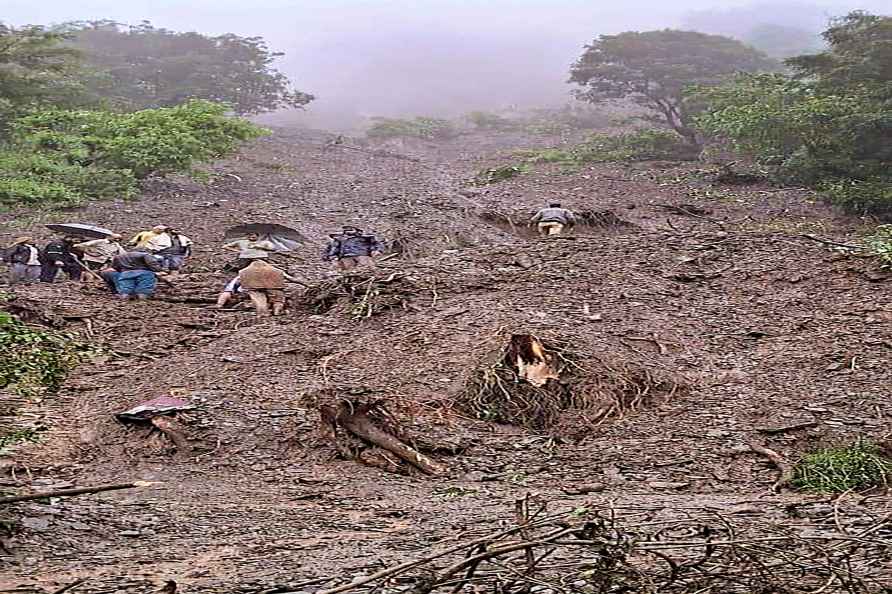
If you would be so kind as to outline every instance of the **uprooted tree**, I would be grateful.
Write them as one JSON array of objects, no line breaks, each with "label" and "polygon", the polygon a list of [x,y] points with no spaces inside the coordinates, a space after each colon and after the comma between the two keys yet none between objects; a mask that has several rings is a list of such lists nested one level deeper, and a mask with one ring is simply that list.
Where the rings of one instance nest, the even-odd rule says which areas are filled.
[{"label": "uprooted tree", "polygon": [[[683,379],[656,372],[636,362],[598,356],[567,340],[558,338],[540,338],[525,332],[511,335],[487,356],[470,375],[456,404],[457,409],[481,419],[521,426],[532,430],[559,433],[585,431],[612,418],[618,418],[687,389]],[[570,426],[561,426],[562,414],[572,410]]]},{"label": "uprooted tree", "polygon": [[722,36],[670,29],[657,31],[638,32],[632,31],[614,35],[602,35],[591,44],[572,67],[570,81],[583,87],[576,92],[578,98],[594,103],[628,99],[657,113],[656,119],[669,126],[693,146],[698,144],[697,134],[691,124],[695,109],[685,100],[684,89],[691,85],[706,86],[718,84],[737,72],[752,72],[772,69],[776,64],[764,54],[736,40]]}]

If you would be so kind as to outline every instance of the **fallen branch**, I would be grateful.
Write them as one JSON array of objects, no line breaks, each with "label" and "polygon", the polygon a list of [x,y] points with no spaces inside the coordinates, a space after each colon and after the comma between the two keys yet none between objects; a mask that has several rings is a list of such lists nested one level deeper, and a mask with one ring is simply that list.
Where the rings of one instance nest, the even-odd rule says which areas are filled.
[{"label": "fallen branch", "polygon": [[30,501],[53,497],[58,497],[73,496],[119,490],[152,486],[157,483],[140,481],[129,483],[70,489],[66,489],[26,495],[9,496],[0,498],[0,505],[24,501]]},{"label": "fallen branch", "polygon": [[86,578],[80,578],[71,583],[60,588],[52,592],[52,594],[62,594],[86,582]]},{"label": "fallen branch", "polygon": [[807,239],[826,245],[849,248],[849,249],[864,250],[866,249],[865,246],[861,246],[855,245],[836,242],[835,241],[822,239],[809,234],[801,234],[800,236]]},{"label": "fallen branch", "polygon": [[794,473],[794,467],[790,464],[777,452],[766,447],[752,442],[748,444],[751,450],[766,457],[780,472],[779,478],[772,486],[772,491],[779,492],[793,479]]},{"label": "fallen branch", "polygon": [[357,588],[365,584],[402,573],[408,570],[431,561],[456,552],[486,544],[518,532],[523,528],[532,527],[528,525],[523,527],[517,526],[501,532],[492,534],[448,548],[436,553],[383,570],[341,586],[327,590],[317,591],[316,594],[336,594]]},{"label": "fallen branch", "polygon": [[815,421],[809,421],[807,422],[803,422],[787,426],[777,427],[762,427],[756,428],[757,432],[768,435],[773,435],[808,428],[816,427],[820,424]]}]

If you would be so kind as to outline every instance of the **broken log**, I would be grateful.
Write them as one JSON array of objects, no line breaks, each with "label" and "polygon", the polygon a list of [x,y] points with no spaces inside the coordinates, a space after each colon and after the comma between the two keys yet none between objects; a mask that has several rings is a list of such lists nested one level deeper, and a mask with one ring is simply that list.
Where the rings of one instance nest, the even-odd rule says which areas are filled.
[{"label": "broken log", "polygon": [[404,461],[414,466],[426,474],[439,475],[446,472],[446,468],[375,425],[363,409],[357,409],[356,412],[339,415],[337,420],[340,425],[358,437],[366,441],[392,453]]}]

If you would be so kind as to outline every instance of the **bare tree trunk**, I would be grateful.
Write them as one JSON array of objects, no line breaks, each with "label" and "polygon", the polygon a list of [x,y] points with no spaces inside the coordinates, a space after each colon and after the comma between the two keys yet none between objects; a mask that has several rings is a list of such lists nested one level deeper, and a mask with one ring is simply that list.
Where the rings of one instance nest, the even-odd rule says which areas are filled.
[{"label": "bare tree trunk", "polygon": [[407,445],[392,435],[378,428],[364,412],[358,411],[352,414],[348,413],[339,416],[338,421],[343,427],[362,439],[394,454],[401,459],[411,464],[427,474],[436,475],[445,473],[446,468],[440,464]]}]

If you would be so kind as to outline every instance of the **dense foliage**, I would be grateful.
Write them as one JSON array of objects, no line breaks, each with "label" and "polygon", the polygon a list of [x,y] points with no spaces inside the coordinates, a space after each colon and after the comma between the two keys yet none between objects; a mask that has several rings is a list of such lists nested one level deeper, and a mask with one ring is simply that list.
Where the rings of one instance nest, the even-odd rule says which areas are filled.
[{"label": "dense foliage", "polygon": [[0,203],[71,204],[87,198],[125,197],[134,193],[140,180],[149,176],[176,173],[192,173],[197,165],[234,152],[240,143],[262,134],[263,130],[247,121],[227,116],[225,107],[204,101],[191,101],[177,107],[145,110],[129,113],[81,110],[44,110],[22,118],[13,124],[13,144],[8,150],[0,151]]},{"label": "dense foliage", "polygon": [[0,389],[8,389],[17,394],[25,396],[33,396],[57,390],[69,371],[82,361],[85,352],[80,345],[67,336],[37,329],[27,326],[6,312],[0,310],[0,352],[4,353],[0,361]]},{"label": "dense foliage", "polygon": [[292,89],[289,80],[272,66],[273,61],[282,54],[271,51],[261,37],[241,37],[231,34],[210,37],[194,32],[181,33],[154,27],[146,22],[129,28],[109,21],[100,21],[76,26],[72,33],[72,46],[81,52],[87,64],[102,75],[94,78],[96,92],[112,104],[127,109],[139,109],[174,106],[191,99],[200,99],[228,104],[239,114],[254,114],[290,107],[301,107],[313,99],[312,95]]},{"label": "dense foliage", "polygon": [[892,17],[881,17],[860,13],[853,13],[831,25],[824,35],[829,47],[824,53],[790,59],[786,63],[794,70],[792,75],[746,75],[722,86],[699,91],[697,97],[708,106],[698,119],[698,126],[705,133],[729,141],[735,149],[750,156],[782,180],[805,184],[822,189],[830,199],[850,212],[892,215]]},{"label": "dense foliage", "polygon": [[697,144],[696,132],[692,127],[693,105],[685,100],[685,88],[691,85],[707,86],[716,85],[738,72],[751,72],[773,68],[773,62],[760,52],[734,39],[690,31],[662,30],[643,32],[627,32],[616,35],[603,35],[589,46],[572,68],[570,81],[584,87],[576,93],[579,98],[595,103],[624,99],[631,100],[659,114],[659,118],[692,144]]}]

